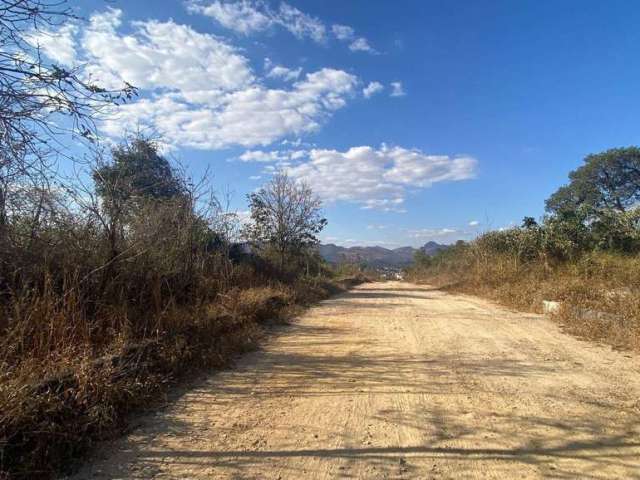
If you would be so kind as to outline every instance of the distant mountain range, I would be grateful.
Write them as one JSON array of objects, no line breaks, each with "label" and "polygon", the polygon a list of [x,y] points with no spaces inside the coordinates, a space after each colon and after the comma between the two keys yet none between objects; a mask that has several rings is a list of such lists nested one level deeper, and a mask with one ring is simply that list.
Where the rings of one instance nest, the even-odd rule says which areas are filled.
[{"label": "distant mountain range", "polygon": [[433,255],[439,251],[448,248],[448,246],[432,241],[419,248],[409,247],[402,247],[394,249],[389,249],[377,246],[369,247],[343,247],[332,244],[323,244],[319,246],[319,253],[328,263],[353,262],[362,263],[374,267],[403,267],[412,263],[415,254],[418,250],[422,250],[428,255]]}]

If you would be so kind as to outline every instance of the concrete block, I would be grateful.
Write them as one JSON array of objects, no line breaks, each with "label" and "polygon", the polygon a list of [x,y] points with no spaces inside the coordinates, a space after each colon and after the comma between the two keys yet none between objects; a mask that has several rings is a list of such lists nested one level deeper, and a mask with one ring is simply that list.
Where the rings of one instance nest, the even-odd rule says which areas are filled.
[{"label": "concrete block", "polygon": [[559,303],[561,302],[543,300],[543,313],[546,314],[555,314],[559,313],[561,304]]}]

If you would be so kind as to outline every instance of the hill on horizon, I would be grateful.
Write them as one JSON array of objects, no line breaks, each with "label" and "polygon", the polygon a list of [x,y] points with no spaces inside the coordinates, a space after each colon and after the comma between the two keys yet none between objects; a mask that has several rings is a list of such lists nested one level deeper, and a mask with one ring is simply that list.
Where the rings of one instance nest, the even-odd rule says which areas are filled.
[{"label": "hill on horizon", "polygon": [[361,246],[345,247],[336,245],[331,243],[327,244],[322,244],[318,247],[320,255],[328,262],[333,264],[344,262],[362,263],[374,267],[402,267],[410,265],[413,261],[414,255],[418,250],[422,250],[428,255],[433,255],[442,250],[448,248],[448,245],[438,243],[434,241],[429,241],[419,248],[409,246],[390,249],[379,246]]}]

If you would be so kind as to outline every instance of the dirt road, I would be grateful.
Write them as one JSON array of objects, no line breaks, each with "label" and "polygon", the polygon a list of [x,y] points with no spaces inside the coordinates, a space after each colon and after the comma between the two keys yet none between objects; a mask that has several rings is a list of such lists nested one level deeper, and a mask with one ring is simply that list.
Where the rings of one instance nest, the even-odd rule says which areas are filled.
[{"label": "dirt road", "polygon": [[512,312],[480,299],[441,293],[422,286],[392,282],[368,284],[320,304],[266,343],[265,348],[240,359],[236,368],[210,377],[183,395],[169,409],[143,419],[141,426],[127,438],[102,447],[98,457],[75,478],[239,479],[428,478],[640,478],[640,358],[562,334],[554,323],[540,316]]}]

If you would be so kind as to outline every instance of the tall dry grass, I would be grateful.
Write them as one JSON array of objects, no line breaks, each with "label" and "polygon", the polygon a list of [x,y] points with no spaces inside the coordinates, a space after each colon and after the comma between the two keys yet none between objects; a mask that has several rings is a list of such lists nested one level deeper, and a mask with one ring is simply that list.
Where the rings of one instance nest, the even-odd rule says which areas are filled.
[{"label": "tall dry grass", "polygon": [[519,310],[542,313],[544,300],[561,302],[562,308],[555,318],[571,333],[593,340],[605,342],[619,348],[640,350],[640,256],[608,252],[587,252],[573,259],[546,261],[540,257],[523,261],[521,257],[514,254],[492,252],[473,244],[460,245],[426,265],[416,266],[409,270],[407,278],[412,281],[427,283],[448,290],[482,296]]},{"label": "tall dry grass", "polygon": [[[12,478],[48,478],[60,472],[69,472],[86,451],[99,441],[117,434],[126,426],[128,415],[137,409],[161,402],[168,387],[191,372],[225,366],[233,355],[253,348],[264,333],[264,323],[283,321],[300,311],[304,306],[358,283],[361,279],[297,278],[293,283],[266,278],[249,262],[233,268],[235,278],[227,279],[228,288],[220,288],[194,302],[185,303],[172,296],[165,297],[158,309],[146,304],[147,315],[132,300],[89,314],[85,301],[73,294],[60,299],[45,282],[42,292],[25,292],[11,303],[11,315],[20,321],[12,323],[1,338],[2,371],[0,382],[0,475]],[[147,286],[150,300],[161,286],[150,282]]]},{"label": "tall dry grass", "polygon": [[56,177],[56,187],[40,172],[10,185],[0,185],[0,301],[0,476],[24,479],[47,478],[67,469],[95,442],[120,432],[130,412],[159,400],[173,382],[197,369],[225,366],[233,354],[254,347],[267,323],[287,319],[301,308],[344,288],[349,284],[330,270],[306,243],[292,245],[285,260],[271,257],[268,241],[257,252],[249,253],[237,243],[240,226],[237,216],[225,209],[206,181],[190,180],[182,169],[160,155],[154,142],[136,137],[114,149],[108,157],[99,156],[90,169],[70,183]]},{"label": "tall dry grass", "polygon": [[254,347],[268,322],[285,320],[305,306],[344,288],[346,284],[320,263],[293,258],[282,271],[267,257],[244,253],[232,242],[233,218],[222,212],[203,209],[188,192],[176,199],[134,197],[125,214],[105,209],[104,202],[75,204],[51,191],[43,191],[27,199],[36,201],[34,208],[20,207],[0,229],[0,478],[45,479],[68,470],[95,442],[121,432],[131,411],[161,401],[169,386],[192,371],[224,366],[234,354]]}]

